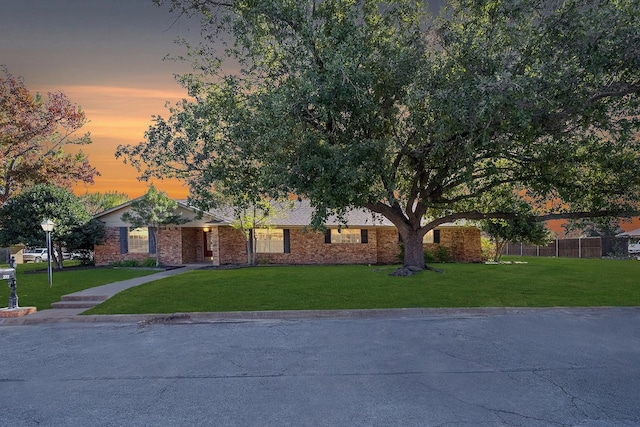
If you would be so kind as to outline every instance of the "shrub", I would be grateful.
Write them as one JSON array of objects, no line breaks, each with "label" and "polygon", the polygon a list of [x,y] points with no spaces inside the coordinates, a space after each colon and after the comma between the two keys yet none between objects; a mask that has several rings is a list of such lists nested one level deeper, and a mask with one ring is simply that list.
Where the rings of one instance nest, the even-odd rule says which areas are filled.
[{"label": "shrub", "polygon": [[424,259],[426,264],[428,264],[436,262],[436,259],[434,255],[431,251],[427,250],[425,250],[424,253]]},{"label": "shrub", "polygon": [[435,257],[437,262],[442,263],[451,262],[452,258],[449,250],[446,246],[439,245],[438,246],[435,253]]},{"label": "shrub", "polygon": [[156,267],[156,259],[151,257],[147,258],[141,263],[142,267]]},{"label": "shrub", "polygon": [[430,263],[443,263],[452,262],[453,260],[449,250],[446,246],[439,245],[433,250],[425,250],[424,255],[425,263],[429,264]]},{"label": "shrub", "polygon": [[[111,262],[109,266],[116,267],[140,267],[140,263],[138,261],[134,260],[124,260],[122,261]],[[154,260],[154,264],[155,266],[155,262]]]},{"label": "shrub", "polygon": [[491,239],[486,237],[481,237],[481,255],[483,261],[491,261],[494,259],[495,251],[495,243]]}]

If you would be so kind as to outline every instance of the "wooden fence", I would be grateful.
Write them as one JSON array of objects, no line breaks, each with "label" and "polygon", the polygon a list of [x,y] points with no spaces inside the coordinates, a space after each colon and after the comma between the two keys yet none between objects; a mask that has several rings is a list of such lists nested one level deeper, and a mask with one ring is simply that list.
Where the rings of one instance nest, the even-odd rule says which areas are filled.
[{"label": "wooden fence", "polygon": [[628,256],[627,239],[623,239],[612,237],[588,237],[585,238],[555,239],[546,246],[541,246],[527,245],[515,242],[508,242],[503,255],[538,256],[548,256],[578,258],[600,258],[606,256]]}]

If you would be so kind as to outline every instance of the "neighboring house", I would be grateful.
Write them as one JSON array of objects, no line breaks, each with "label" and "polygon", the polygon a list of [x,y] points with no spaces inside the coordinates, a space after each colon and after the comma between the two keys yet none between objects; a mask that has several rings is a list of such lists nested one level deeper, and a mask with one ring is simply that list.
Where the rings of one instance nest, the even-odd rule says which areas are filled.
[{"label": "neighboring house", "polygon": [[[269,228],[256,229],[256,264],[390,264],[399,263],[399,236],[396,228],[389,221],[378,215],[362,211],[350,211],[346,218],[347,228],[334,219],[328,220],[326,233],[311,230],[309,226],[313,210],[307,201],[293,203],[293,207],[271,219]],[[205,263],[216,265],[243,264],[247,262],[246,244],[242,232],[231,226],[233,218],[221,212],[207,212],[199,219],[195,219],[197,211],[182,202],[178,202],[178,210],[182,217],[191,221],[179,225],[162,227],[158,230],[143,228],[133,229],[119,218],[130,209],[130,201],[94,216],[106,226],[106,244],[95,247],[95,260],[98,266],[125,260],[142,260],[155,255],[155,242],[157,238],[161,265],[174,265]],[[440,245],[446,246],[456,261],[481,262],[480,231],[475,227],[450,225],[443,225],[425,235],[425,249]]]}]

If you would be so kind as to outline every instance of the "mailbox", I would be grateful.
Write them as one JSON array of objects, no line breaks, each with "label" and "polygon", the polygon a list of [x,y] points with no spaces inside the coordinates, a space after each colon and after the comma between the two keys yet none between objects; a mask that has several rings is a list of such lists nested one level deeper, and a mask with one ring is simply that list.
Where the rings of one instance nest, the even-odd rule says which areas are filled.
[{"label": "mailbox", "polygon": [[15,272],[16,272],[15,268],[0,268],[0,278],[7,281],[8,286],[11,288],[9,299],[9,303],[8,308],[11,309],[18,309],[18,299],[16,289],[16,276]]},{"label": "mailbox", "polygon": [[0,278],[4,280],[15,280],[16,276],[14,268],[0,268]]}]

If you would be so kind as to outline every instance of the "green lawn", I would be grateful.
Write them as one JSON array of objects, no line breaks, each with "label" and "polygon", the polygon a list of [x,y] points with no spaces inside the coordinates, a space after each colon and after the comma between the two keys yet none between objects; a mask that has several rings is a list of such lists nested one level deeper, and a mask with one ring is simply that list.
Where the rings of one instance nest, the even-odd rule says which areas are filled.
[{"label": "green lawn", "polygon": [[431,307],[538,307],[561,306],[640,306],[640,261],[593,260],[550,258],[509,258],[527,264],[494,265],[474,264],[446,264],[437,266],[446,270],[441,274],[426,271],[412,277],[389,277],[393,267],[359,266],[325,266],[259,267],[230,270],[199,270],[128,289],[85,314],[162,313],[189,312],[390,308]]},{"label": "green lawn", "polygon": [[[135,269],[91,268],[72,270],[53,271],[52,282],[52,287],[48,287],[48,278],[46,268],[46,263],[30,263],[17,265],[17,286],[18,304],[23,307],[34,306],[39,310],[48,309],[52,303],[62,300],[60,296],[97,286],[146,275],[157,272],[151,270]],[[7,307],[10,291],[5,279],[0,282],[0,307]],[[78,262],[65,262],[65,266],[72,266]]]}]

